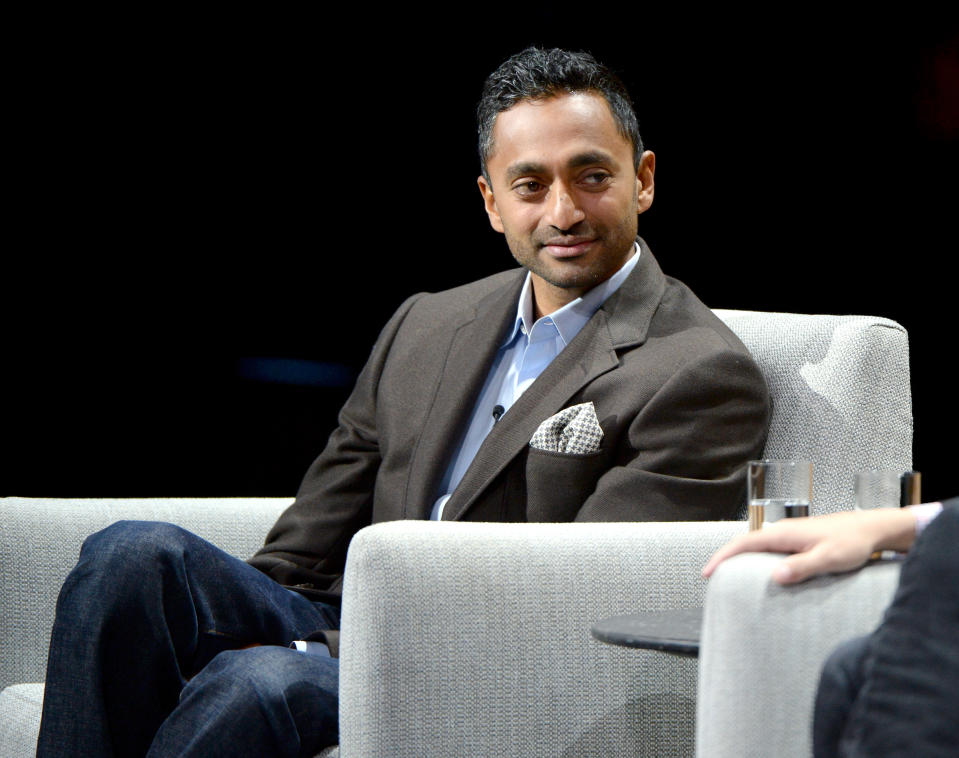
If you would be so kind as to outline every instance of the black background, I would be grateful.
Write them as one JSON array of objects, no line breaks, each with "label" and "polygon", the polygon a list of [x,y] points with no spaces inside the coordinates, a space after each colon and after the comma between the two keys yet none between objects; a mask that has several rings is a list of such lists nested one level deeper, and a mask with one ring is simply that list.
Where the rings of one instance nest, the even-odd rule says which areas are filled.
[{"label": "black background", "polygon": [[477,190],[473,111],[483,80],[507,55],[531,44],[587,49],[620,73],[634,97],[645,142],[657,153],[656,201],[639,225],[666,272],[684,281],[711,307],[887,316],[910,330],[917,469],[922,470],[927,499],[959,492],[952,468],[955,218],[959,136],[959,40],[953,18],[790,12],[662,18],[641,9],[624,14],[602,7],[520,13],[463,6],[450,15],[329,10],[179,13],[169,10],[33,15],[10,28],[16,51],[4,108],[10,161],[3,285],[4,456],[0,494],[47,496],[170,496],[291,495],[331,430],[348,389],[253,382],[239,369],[245,358],[293,358],[342,364],[357,373],[379,329],[398,304],[412,292],[446,288],[513,265],[503,239],[489,228]]}]

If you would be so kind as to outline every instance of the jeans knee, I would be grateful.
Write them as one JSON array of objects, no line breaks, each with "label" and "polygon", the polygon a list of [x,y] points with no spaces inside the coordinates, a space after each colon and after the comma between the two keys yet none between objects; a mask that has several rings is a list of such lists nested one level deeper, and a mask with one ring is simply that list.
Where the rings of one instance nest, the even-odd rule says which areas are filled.
[{"label": "jeans knee", "polygon": [[164,522],[123,520],[114,523],[102,530],[93,534],[86,539],[81,549],[81,557],[90,553],[95,558],[119,558],[128,563],[153,563],[159,558],[171,551],[179,552],[191,534],[181,527]]},{"label": "jeans knee", "polygon": [[118,599],[142,593],[150,582],[150,578],[158,575],[158,569],[182,553],[190,534],[181,528],[168,523],[141,521],[119,521],[88,537],[82,545],[78,562],[67,578],[61,591],[60,604],[67,603],[74,597],[84,598],[91,592],[106,599]]}]

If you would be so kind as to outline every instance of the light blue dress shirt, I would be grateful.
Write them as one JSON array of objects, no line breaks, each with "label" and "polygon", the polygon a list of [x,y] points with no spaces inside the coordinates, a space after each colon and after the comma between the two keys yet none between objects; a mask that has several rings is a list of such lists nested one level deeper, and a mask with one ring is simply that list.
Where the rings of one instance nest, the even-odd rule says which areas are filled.
[{"label": "light blue dress shirt", "polygon": [[499,405],[505,414],[523,393],[552,361],[575,337],[599,308],[622,284],[638,263],[640,252],[637,244],[634,254],[613,276],[570,303],[533,323],[533,298],[531,277],[528,273],[517,306],[517,314],[513,328],[497,352],[470,419],[465,435],[453,455],[441,481],[441,495],[434,504],[430,519],[441,520],[444,506],[459,483],[495,422],[494,411]]}]

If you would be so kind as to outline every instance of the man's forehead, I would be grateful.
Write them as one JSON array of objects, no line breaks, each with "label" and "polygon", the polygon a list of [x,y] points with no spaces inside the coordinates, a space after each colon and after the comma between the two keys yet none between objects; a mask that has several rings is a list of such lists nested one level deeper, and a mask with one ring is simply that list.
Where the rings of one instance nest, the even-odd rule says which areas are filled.
[{"label": "man's forehead", "polygon": [[590,91],[582,92],[564,92],[544,97],[523,99],[497,115],[493,125],[493,135],[513,132],[520,125],[547,127],[559,117],[566,119],[577,117],[593,121],[600,120],[615,125],[612,109],[602,94]]},{"label": "man's forehead", "polygon": [[512,166],[559,161],[572,167],[589,163],[613,160],[618,153],[632,152],[632,145],[619,131],[608,103],[602,95],[591,92],[565,93],[544,99],[524,100],[499,114],[494,124],[489,162],[504,163],[512,170]]}]

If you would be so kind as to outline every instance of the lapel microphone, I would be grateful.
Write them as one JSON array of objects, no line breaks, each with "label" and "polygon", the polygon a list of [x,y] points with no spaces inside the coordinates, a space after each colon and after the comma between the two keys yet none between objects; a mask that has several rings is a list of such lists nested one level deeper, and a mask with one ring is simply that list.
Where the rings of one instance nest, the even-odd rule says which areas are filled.
[{"label": "lapel microphone", "polygon": [[498,421],[505,411],[504,407],[498,404],[493,408],[492,413],[494,424]]}]

